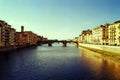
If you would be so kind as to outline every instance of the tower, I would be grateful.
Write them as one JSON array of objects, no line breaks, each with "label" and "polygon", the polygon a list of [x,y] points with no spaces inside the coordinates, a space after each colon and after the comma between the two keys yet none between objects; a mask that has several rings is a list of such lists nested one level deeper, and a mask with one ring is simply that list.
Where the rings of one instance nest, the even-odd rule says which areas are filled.
[{"label": "tower", "polygon": [[24,26],[21,26],[21,32],[24,32]]}]

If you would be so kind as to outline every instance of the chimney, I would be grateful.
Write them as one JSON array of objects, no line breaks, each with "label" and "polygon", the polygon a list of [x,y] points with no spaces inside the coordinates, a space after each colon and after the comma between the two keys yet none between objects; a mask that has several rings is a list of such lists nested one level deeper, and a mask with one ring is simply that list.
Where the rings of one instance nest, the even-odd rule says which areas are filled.
[{"label": "chimney", "polygon": [[24,32],[24,26],[21,26],[21,32]]}]

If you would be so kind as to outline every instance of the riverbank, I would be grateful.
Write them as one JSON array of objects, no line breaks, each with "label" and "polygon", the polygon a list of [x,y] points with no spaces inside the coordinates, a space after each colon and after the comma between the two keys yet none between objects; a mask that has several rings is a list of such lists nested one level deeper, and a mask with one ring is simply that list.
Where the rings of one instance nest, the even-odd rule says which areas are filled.
[{"label": "riverbank", "polygon": [[101,54],[105,56],[110,56],[108,57],[112,58],[116,60],[120,60],[120,46],[113,46],[101,45],[87,44],[79,43],[79,47],[82,47],[90,50]]},{"label": "riverbank", "polygon": [[0,53],[12,51],[22,49],[27,48],[36,47],[38,45],[32,45],[28,46],[20,46],[8,47],[0,48]]},{"label": "riverbank", "polygon": [[6,48],[0,48],[0,52],[5,52],[15,50],[18,48],[16,47],[8,47]]}]

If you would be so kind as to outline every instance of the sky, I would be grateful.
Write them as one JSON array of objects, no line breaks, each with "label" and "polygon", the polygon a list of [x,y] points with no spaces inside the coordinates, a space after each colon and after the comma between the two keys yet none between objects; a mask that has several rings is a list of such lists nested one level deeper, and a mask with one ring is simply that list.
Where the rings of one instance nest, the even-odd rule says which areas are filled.
[{"label": "sky", "polygon": [[49,39],[72,39],[75,37],[80,35],[83,30],[89,29],[93,29],[93,28],[102,24],[108,23],[112,23],[118,20],[120,20],[120,4],[119,6],[120,0],[0,0],[0,19],[5,21],[18,31],[20,31],[20,27],[23,25],[25,27],[25,31],[31,31],[39,35],[47,37]]}]

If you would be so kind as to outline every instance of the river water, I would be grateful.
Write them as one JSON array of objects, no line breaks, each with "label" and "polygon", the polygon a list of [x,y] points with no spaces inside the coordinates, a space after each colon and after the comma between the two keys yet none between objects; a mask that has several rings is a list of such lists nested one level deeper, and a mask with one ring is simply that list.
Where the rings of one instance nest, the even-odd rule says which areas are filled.
[{"label": "river water", "polygon": [[74,46],[69,44],[67,47],[62,47],[61,45],[63,44],[56,45],[58,44],[54,44],[53,47],[49,47],[46,45],[30,48],[25,49],[11,52],[2,54],[1,52],[0,57],[0,80],[120,80],[120,63],[109,59],[104,58],[103,56],[97,53],[90,51],[86,49],[81,48],[77,48]]}]

